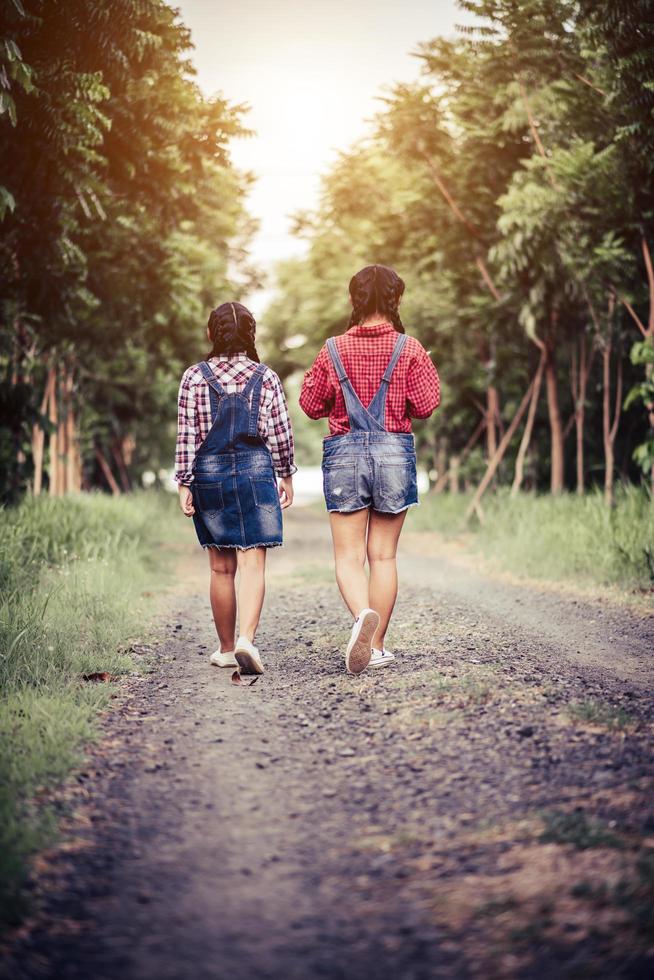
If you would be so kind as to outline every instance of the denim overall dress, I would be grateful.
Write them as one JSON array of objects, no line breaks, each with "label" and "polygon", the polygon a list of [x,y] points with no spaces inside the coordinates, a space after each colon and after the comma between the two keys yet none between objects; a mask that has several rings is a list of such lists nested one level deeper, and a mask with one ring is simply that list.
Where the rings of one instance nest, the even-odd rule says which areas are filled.
[{"label": "denim overall dress", "polygon": [[195,510],[194,523],[200,544],[204,547],[236,548],[269,547],[282,545],[282,516],[271,454],[258,432],[261,391],[266,365],[259,364],[240,393],[228,394],[217,381],[207,361],[198,365],[209,386],[212,426],[197,453],[193,466],[194,479],[191,486]]},{"label": "denim overall dress", "polygon": [[338,378],[344,398],[350,426],[348,433],[327,437],[323,444],[323,484],[327,511],[349,513],[369,507],[383,513],[399,513],[418,503],[415,445],[413,434],[389,432],[385,427],[385,408],[390,381],[407,339],[402,333],[398,338],[392,355],[378,389],[368,407],[364,407],[356,393],[345,370],[334,337],[327,340],[327,349]]}]

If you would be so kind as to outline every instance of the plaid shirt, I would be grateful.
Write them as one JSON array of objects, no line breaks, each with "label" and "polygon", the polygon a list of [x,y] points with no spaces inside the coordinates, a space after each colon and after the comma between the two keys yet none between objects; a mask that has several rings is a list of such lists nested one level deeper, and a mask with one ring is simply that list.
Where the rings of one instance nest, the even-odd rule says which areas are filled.
[{"label": "plaid shirt", "polygon": [[[438,373],[428,354],[417,339],[409,336],[391,379],[386,404],[385,425],[389,432],[411,432],[411,418],[426,418],[438,407],[440,400],[440,383]],[[392,354],[398,335],[391,323],[380,323],[369,327],[355,326],[337,338],[337,346],[346,372],[363,405],[368,406],[375,395]],[[310,370],[305,375],[300,396],[300,406],[310,418],[328,417],[331,434],[344,434],[350,430],[343,394],[326,347],[324,345]]]},{"label": "plaid shirt", "polygon": [[[212,426],[209,388],[196,363],[185,371],[180,384],[178,402],[178,430],[175,460],[175,479],[179,484],[190,485],[193,480],[193,463],[197,452]],[[259,434],[266,444],[271,453],[276,474],[281,478],[295,473],[293,435],[286,402],[281,382],[275,372],[267,368],[263,378],[258,425]],[[218,381],[228,394],[241,392],[256,367],[256,362],[250,360],[244,353],[220,357],[211,357],[208,361]]]}]

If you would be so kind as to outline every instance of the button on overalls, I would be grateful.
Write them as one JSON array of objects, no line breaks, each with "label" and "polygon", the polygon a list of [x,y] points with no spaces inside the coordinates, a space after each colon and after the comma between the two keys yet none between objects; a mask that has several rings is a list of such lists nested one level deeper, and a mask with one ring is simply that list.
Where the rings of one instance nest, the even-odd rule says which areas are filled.
[{"label": "button on overalls", "polygon": [[205,361],[198,365],[210,389],[212,427],[199,449],[193,465],[194,480],[191,486],[195,510],[194,522],[199,541],[203,547],[248,548],[259,546],[270,547],[282,544],[282,516],[271,454],[258,432],[258,425],[263,377],[267,365],[259,364],[240,393],[228,394],[217,381],[209,364]]},{"label": "button on overalls", "polygon": [[388,432],[385,427],[385,413],[387,394],[392,376],[407,339],[406,335],[400,334],[378,389],[367,409],[360,401],[345,370],[334,337],[327,340],[327,349],[338,378],[345,402],[350,428],[348,433],[327,437],[323,444],[323,486],[328,511],[347,513],[370,507],[382,513],[398,513],[418,503],[415,443],[412,433]]}]

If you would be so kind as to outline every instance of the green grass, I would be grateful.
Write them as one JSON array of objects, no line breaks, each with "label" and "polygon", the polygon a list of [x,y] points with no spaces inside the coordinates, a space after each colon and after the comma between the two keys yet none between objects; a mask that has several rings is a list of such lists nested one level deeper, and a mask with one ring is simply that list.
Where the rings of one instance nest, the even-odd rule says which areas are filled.
[{"label": "green grass", "polygon": [[633,717],[624,709],[620,707],[614,707],[606,703],[593,700],[586,700],[568,705],[567,712],[571,719],[601,726],[610,730],[623,729],[633,722]]},{"label": "green grass", "polygon": [[590,818],[580,811],[567,812],[559,811],[553,811],[543,815],[544,828],[540,840],[545,843],[549,842],[573,845],[576,849],[583,850],[600,847],[619,848],[623,846],[622,840],[608,829],[598,820]]},{"label": "green grass", "polygon": [[142,595],[162,576],[155,559],[154,543],[164,525],[169,528],[174,501],[155,494],[138,494],[116,499],[94,494],[75,498],[27,500],[17,508],[0,511],[0,850],[0,924],[18,920],[22,911],[21,890],[30,854],[51,841],[56,828],[51,810],[34,798],[58,783],[80,761],[84,744],[95,735],[99,710],[107,706],[113,685],[84,683],[81,675],[98,670],[120,675],[134,668],[131,659],[119,650],[131,636],[142,633],[148,599]]},{"label": "green grass", "polygon": [[590,902],[597,907],[613,905],[623,909],[631,925],[641,934],[651,940],[654,935],[654,849],[644,848],[639,855],[632,873],[623,875],[613,887],[606,882],[579,881],[571,889],[571,896]]},{"label": "green grass", "polygon": [[468,524],[464,518],[469,496],[444,494],[423,496],[421,506],[413,510],[408,519],[408,528],[415,531],[435,530],[451,538],[469,530],[480,550],[506,570],[526,576],[553,581],[566,580],[588,584],[615,585],[628,589],[648,589],[654,586],[654,502],[645,488],[627,486],[616,488],[616,506],[607,509],[599,492],[594,491],[581,498],[569,493],[558,497],[522,493],[513,500],[505,489],[483,499],[485,522],[481,527],[476,518]]}]

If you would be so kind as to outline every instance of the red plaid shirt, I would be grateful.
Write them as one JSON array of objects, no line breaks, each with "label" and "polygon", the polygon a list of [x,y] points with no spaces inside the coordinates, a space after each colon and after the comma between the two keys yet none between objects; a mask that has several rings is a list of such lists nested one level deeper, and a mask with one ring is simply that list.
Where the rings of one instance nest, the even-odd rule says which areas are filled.
[{"label": "red plaid shirt", "polygon": [[[178,403],[178,431],[175,461],[175,479],[179,484],[190,485],[193,480],[192,468],[196,453],[211,428],[211,405],[208,385],[196,364],[186,370],[180,383]],[[281,382],[275,372],[268,367],[263,378],[258,425],[259,434],[271,452],[275,471],[280,478],[295,473],[293,435],[286,402]],[[257,365],[243,353],[219,358],[211,357],[208,362],[218,381],[228,394],[241,392]]]},{"label": "red plaid shirt", "polygon": [[[438,407],[440,400],[440,383],[438,373],[427,352],[415,338],[409,336],[391,379],[386,403],[385,426],[390,432],[411,432],[411,418],[426,418]],[[380,323],[369,327],[355,326],[337,338],[337,346],[346,372],[363,405],[368,406],[375,395],[392,354],[398,335],[391,323]],[[331,434],[344,434],[350,430],[343,394],[326,347],[324,345],[310,370],[305,375],[300,396],[300,406],[310,418],[328,417]]]}]

